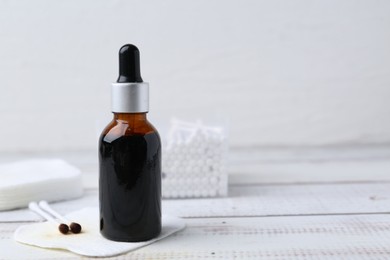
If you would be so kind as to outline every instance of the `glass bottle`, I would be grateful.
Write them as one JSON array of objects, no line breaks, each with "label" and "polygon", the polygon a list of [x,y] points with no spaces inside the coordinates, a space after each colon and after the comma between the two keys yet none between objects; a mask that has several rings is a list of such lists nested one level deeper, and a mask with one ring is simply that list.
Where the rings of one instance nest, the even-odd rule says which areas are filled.
[{"label": "glass bottle", "polygon": [[148,83],[143,82],[140,75],[139,54],[137,47],[127,44],[122,47],[119,52],[120,68],[120,75],[117,82],[112,85],[112,110],[114,115],[113,119],[103,131],[99,140],[99,194],[100,216],[100,230],[102,235],[108,239],[117,241],[134,242],[149,240],[159,235],[161,228],[161,142],[158,132],[147,119],[148,105]]}]

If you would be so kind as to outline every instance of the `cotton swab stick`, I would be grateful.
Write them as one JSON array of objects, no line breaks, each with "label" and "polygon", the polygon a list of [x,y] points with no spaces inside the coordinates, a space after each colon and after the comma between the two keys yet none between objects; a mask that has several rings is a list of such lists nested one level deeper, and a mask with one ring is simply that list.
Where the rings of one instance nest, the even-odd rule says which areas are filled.
[{"label": "cotton swab stick", "polygon": [[73,222],[71,222],[60,214],[50,207],[47,201],[40,201],[39,203],[39,207],[45,210],[57,218],[66,223],[70,223],[70,230],[75,234],[76,234],[80,233],[82,228],[80,224]]},{"label": "cotton swab stick", "polygon": [[61,233],[63,234],[67,234],[69,231],[69,226],[63,223],[60,223],[54,219],[54,218],[39,208],[38,204],[35,202],[30,202],[28,206],[30,210],[34,212],[44,218],[48,221],[55,225],[59,224],[58,228]]}]

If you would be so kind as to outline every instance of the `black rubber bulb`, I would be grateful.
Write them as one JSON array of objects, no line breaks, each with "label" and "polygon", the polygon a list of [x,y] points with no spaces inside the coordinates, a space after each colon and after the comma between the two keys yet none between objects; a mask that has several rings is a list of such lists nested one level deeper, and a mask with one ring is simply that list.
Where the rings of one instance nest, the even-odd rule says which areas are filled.
[{"label": "black rubber bulb", "polygon": [[119,76],[117,82],[120,83],[139,82],[143,82],[140,71],[140,55],[139,51],[137,47],[131,44],[123,45],[119,51]]}]

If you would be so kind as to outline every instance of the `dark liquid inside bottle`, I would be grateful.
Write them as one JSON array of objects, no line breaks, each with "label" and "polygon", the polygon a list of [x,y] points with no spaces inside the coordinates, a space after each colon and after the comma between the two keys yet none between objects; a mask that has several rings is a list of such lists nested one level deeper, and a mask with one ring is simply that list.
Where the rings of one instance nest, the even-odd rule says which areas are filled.
[{"label": "dark liquid inside bottle", "polygon": [[161,230],[161,146],[159,136],[157,132],[152,132],[145,134],[140,133],[130,135],[114,136],[114,139],[111,134],[103,133],[100,139],[99,151],[100,169],[99,185],[100,213],[100,230],[103,236],[111,240],[131,242],[142,241],[148,240],[157,236]]}]

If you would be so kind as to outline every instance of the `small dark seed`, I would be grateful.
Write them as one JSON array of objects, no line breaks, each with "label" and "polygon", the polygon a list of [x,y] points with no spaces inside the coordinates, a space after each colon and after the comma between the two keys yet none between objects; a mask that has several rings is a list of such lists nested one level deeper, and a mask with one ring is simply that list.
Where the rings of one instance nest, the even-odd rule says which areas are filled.
[{"label": "small dark seed", "polygon": [[80,233],[82,229],[81,225],[77,223],[73,222],[70,224],[70,228],[73,233],[76,234]]},{"label": "small dark seed", "polygon": [[61,223],[63,224],[60,224],[58,228],[61,233],[63,234],[67,234],[69,232],[69,228],[68,225]]}]

